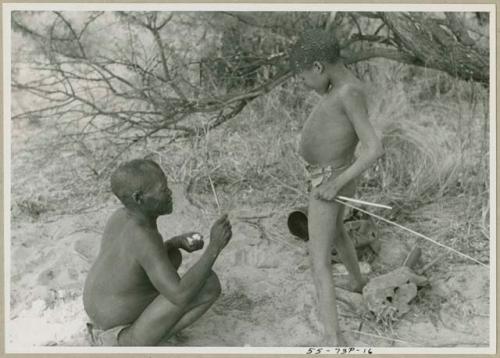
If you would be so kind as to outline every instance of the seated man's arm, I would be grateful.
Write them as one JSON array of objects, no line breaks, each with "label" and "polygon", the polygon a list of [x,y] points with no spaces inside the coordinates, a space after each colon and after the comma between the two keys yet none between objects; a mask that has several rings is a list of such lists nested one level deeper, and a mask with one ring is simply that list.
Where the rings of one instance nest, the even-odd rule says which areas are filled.
[{"label": "seated man's arm", "polygon": [[182,249],[188,252],[196,251],[202,249],[204,245],[203,238],[201,234],[197,232],[190,232],[175,236],[165,241],[164,245],[167,250],[176,249]]},{"label": "seated man's arm", "polygon": [[181,279],[177,273],[175,268],[166,254],[164,248],[162,239],[160,235],[148,234],[143,240],[139,240],[140,244],[136,251],[136,258],[138,262],[143,268],[154,286],[163,296],[176,305],[180,306],[188,304],[201,289],[210,274],[213,265],[220,251],[213,245],[209,245],[207,249],[196,264],[191,267]]}]

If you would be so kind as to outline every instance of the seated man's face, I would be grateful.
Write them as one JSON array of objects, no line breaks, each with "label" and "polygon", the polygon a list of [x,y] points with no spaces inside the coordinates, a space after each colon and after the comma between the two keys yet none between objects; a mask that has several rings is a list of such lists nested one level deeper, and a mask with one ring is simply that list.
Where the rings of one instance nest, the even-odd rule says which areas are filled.
[{"label": "seated man's face", "polygon": [[144,193],[143,198],[143,206],[148,212],[152,212],[158,215],[163,215],[172,213],[173,209],[172,191],[168,187],[167,179],[163,173],[151,173],[152,184],[149,186],[148,190]]}]

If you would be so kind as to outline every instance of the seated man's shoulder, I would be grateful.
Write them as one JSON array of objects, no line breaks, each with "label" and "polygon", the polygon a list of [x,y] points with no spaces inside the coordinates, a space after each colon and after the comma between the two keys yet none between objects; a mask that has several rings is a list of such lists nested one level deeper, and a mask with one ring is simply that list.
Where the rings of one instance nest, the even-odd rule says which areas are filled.
[{"label": "seated man's shoulder", "polygon": [[138,223],[130,223],[130,225],[128,228],[129,232],[129,236],[133,237],[138,241],[156,241],[163,238],[157,229]]},{"label": "seated man's shoulder", "polygon": [[120,240],[122,243],[127,242],[131,242],[156,241],[162,238],[158,230],[135,220],[131,219],[125,210],[119,209],[112,216],[109,220],[110,233],[114,233],[120,236]]}]

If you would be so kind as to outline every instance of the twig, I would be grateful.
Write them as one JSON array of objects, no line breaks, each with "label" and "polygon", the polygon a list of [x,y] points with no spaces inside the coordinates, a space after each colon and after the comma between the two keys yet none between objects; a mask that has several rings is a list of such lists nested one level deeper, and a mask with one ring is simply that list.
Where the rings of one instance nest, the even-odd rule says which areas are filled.
[{"label": "twig", "polygon": [[382,335],[377,335],[349,329],[345,329],[342,331],[349,332],[364,335],[376,338],[387,340],[394,341],[407,344],[412,346],[415,345],[419,345],[421,346],[423,344],[418,344],[402,340],[394,338],[381,336]]},{"label": "twig", "polygon": [[430,268],[445,257],[447,254],[448,253],[443,253],[424,266],[422,269],[420,269],[418,273],[421,275],[423,274]]},{"label": "twig", "polygon": [[208,178],[213,195],[217,206],[218,213],[220,216],[221,212],[221,208],[212,178],[211,177],[210,172],[208,167],[209,165],[209,161],[210,155],[208,146],[209,140],[209,136],[210,130],[206,127],[205,134],[205,166],[206,174]]},{"label": "twig", "polygon": [[220,215],[221,209],[220,204],[218,198],[214,185],[212,179],[210,175],[210,173],[207,173],[208,177],[213,194],[218,210],[218,211]]},{"label": "twig", "polygon": [[367,211],[360,208],[347,203],[347,202],[336,199],[334,200],[346,206],[359,210],[364,213],[404,230],[424,239],[433,243],[437,245],[445,248],[461,256],[471,260],[485,267],[489,266],[480,261],[472,257],[454,249],[448,246],[438,242],[424,235],[403,226],[373,213]]},{"label": "twig", "polygon": [[247,220],[251,220],[262,219],[270,217],[274,214],[270,213],[268,214],[257,215],[249,216],[236,216],[233,218],[238,219],[239,219],[243,221]]},{"label": "twig", "polygon": [[278,242],[292,248],[293,249],[301,253],[301,254],[305,254],[306,250],[299,246],[280,239],[278,239],[267,234],[264,228],[260,223],[260,219],[256,222],[248,220],[241,220],[241,221],[246,223],[249,225],[256,227],[259,231],[261,235],[261,238],[271,241]]},{"label": "twig", "polygon": [[269,176],[269,177],[273,179],[284,187],[302,196],[306,196],[306,194],[302,191],[284,182],[270,173],[271,172],[266,172],[265,174]]}]

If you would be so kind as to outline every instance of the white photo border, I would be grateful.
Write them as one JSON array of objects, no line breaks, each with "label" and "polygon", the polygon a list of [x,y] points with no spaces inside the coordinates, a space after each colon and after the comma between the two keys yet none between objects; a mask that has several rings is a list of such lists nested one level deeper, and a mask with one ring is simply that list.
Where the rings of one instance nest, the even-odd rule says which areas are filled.
[{"label": "white photo border", "polygon": [[305,354],[308,347],[25,347],[21,348],[10,346],[8,340],[10,309],[10,229],[11,147],[11,123],[10,119],[11,97],[11,11],[93,11],[240,11],[384,11],[389,12],[412,11],[432,12],[443,11],[461,12],[474,11],[488,12],[490,17],[490,95],[489,99],[490,113],[489,159],[490,181],[490,316],[489,347],[477,347],[465,348],[447,347],[439,348],[399,347],[395,348],[375,347],[371,348],[374,354],[496,354],[496,175],[496,23],[496,4],[420,4],[398,3],[358,3],[354,4],[326,3],[317,4],[297,3],[280,4],[258,3],[126,3],[2,3],[3,27],[3,105],[4,109],[3,132],[3,153],[4,173],[3,177],[4,251],[4,303],[4,348],[6,353],[148,353],[227,354]]}]

